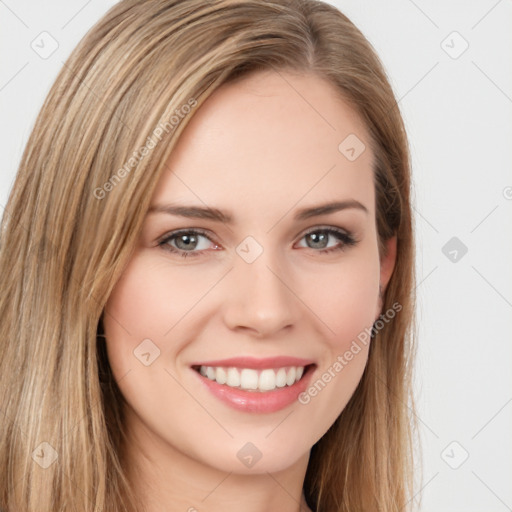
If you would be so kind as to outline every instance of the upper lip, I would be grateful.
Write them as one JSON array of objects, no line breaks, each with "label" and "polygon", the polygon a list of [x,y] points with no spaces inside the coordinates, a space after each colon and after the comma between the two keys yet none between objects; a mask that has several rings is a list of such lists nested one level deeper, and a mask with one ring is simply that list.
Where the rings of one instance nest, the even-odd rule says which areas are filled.
[{"label": "upper lip", "polygon": [[304,367],[315,363],[313,360],[284,356],[280,356],[265,358],[257,358],[248,356],[246,357],[238,357],[194,363],[190,366],[228,367],[232,367],[253,369],[257,369],[291,367]]}]

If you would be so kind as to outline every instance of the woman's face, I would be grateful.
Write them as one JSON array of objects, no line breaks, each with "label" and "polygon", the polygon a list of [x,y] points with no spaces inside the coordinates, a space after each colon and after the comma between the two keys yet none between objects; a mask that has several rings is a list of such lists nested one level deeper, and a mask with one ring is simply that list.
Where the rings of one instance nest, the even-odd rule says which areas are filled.
[{"label": "woman's face", "polygon": [[[314,76],[265,71],[219,89],[197,110],[179,141],[158,184],[136,250],[107,302],[104,323],[109,362],[125,401],[128,426],[136,447],[154,461],[180,456],[227,472],[252,473],[279,471],[307,458],[310,448],[326,432],[344,408],[360,380],[367,360],[368,344],[356,342],[380,314],[379,283],[386,285],[393,267],[394,250],[385,261],[379,261],[371,151],[368,133],[360,118],[337,95],[331,85]],[[312,210],[333,203],[342,203],[338,209]]]}]

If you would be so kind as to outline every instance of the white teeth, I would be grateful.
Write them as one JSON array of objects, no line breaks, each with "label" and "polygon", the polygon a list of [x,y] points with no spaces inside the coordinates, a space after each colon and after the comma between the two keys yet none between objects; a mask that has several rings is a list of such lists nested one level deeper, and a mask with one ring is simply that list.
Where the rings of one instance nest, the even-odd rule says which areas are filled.
[{"label": "white teeth", "polygon": [[217,368],[216,371],[216,381],[220,384],[225,384],[227,381],[227,373],[224,368]]},{"label": "white teeth", "polygon": [[231,387],[239,387],[240,385],[240,374],[236,368],[229,368],[228,371],[228,376],[226,384]]},{"label": "white teeth", "polygon": [[241,371],[240,388],[248,390],[254,390],[258,388],[258,374],[256,370],[252,369],[244,369]]},{"label": "white teeth", "polygon": [[269,391],[287,386],[290,386],[302,378],[304,371],[304,367],[284,367],[277,369],[265,369],[261,370],[249,369],[240,369],[232,367],[227,368],[223,367],[215,367],[201,366],[199,370],[200,374],[220,384],[224,384],[231,387],[247,390]]},{"label": "white teeth", "polygon": [[289,386],[291,386],[295,381],[296,374],[296,370],[295,367],[291,367],[287,374],[286,384]]},{"label": "white teeth", "polygon": [[259,389],[264,391],[271,390],[275,389],[276,385],[276,375],[273,369],[266,369],[261,372],[259,377],[258,386]]},{"label": "white teeth", "polygon": [[276,376],[276,387],[280,388],[285,386],[286,384],[286,376],[287,378],[286,369],[284,368],[280,368],[277,373]]}]

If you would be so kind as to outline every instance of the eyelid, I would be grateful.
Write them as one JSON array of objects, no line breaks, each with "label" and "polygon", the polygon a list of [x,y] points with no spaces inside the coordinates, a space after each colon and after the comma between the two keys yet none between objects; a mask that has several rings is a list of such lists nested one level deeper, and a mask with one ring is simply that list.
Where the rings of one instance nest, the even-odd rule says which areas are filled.
[{"label": "eyelid", "polygon": [[[341,252],[359,244],[359,237],[356,237],[352,231],[335,226],[327,225],[316,225],[308,228],[295,237],[299,242],[311,233],[320,232],[328,233],[328,236],[333,236],[338,239],[338,244],[332,247],[318,249],[310,248],[313,252],[325,255],[329,253]],[[196,235],[203,236],[213,244],[215,245],[215,250],[223,247],[215,241],[214,237],[212,237],[210,231],[200,228],[189,227],[191,228],[183,228],[168,232],[158,239],[157,246],[168,252],[173,253],[182,257],[200,257],[211,250],[205,249],[197,251],[194,250],[188,251],[174,247],[168,242],[181,234],[195,233]]]},{"label": "eyelid", "polygon": [[[194,232],[204,236],[217,245],[222,245],[217,243],[209,230],[201,228],[189,227],[191,228],[181,228],[176,230],[172,230],[159,237],[156,242],[158,244],[172,237],[177,236],[183,233],[187,233]],[[316,225],[299,232],[294,238],[303,237],[313,232],[324,230],[329,230],[329,229],[342,232],[348,236],[353,236],[353,232],[341,227],[326,225]]]},{"label": "eyelid", "polygon": [[[351,246],[354,246],[358,244],[360,240],[354,231],[339,227],[330,225],[316,225],[302,232],[298,237],[300,241],[306,236],[312,233],[319,232],[325,232],[331,235],[335,236],[340,240],[341,244],[340,250],[343,250]],[[314,252],[329,252],[330,249],[321,249]]]},{"label": "eyelid", "polygon": [[325,225],[319,224],[321,225],[316,225],[306,229],[306,230],[300,232],[297,236],[301,236],[302,237],[313,232],[325,230],[332,230],[342,232],[347,235],[351,235],[353,233],[352,232],[344,228],[339,227],[330,225]]},{"label": "eyelid", "polygon": [[168,231],[157,239],[157,243],[160,243],[170,238],[170,237],[174,237],[184,233],[188,233],[193,232],[200,234],[204,236],[213,242],[212,237],[209,231],[201,228],[190,227],[192,228],[182,228],[175,230]]},{"label": "eyelid", "polygon": [[[223,247],[215,241],[208,230],[205,230],[201,228],[183,228],[171,231],[158,238],[156,246],[170,253],[183,257],[201,257],[205,252],[218,249],[216,248]],[[193,233],[197,235],[205,237],[208,240],[215,246],[215,249],[195,251],[187,251],[174,247],[170,243],[170,241],[178,237],[182,234],[188,234]]]}]

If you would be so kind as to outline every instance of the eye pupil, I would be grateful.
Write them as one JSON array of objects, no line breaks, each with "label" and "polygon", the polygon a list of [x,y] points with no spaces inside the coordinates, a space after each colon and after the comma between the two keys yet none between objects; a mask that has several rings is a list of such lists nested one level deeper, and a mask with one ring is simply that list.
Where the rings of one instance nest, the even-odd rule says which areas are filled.
[{"label": "eye pupil", "polygon": [[[197,241],[197,237],[193,235],[191,236],[190,236],[186,234],[181,234],[176,240],[176,244],[180,249],[183,248],[189,248],[194,245]],[[184,246],[182,247],[179,246],[181,242],[184,242]]]},{"label": "eye pupil", "polygon": [[325,247],[325,244],[323,244],[327,241],[328,237],[329,236],[325,233],[321,232],[313,232],[315,233],[311,233],[308,235],[312,240],[314,244],[316,244],[320,243],[321,248]]}]

